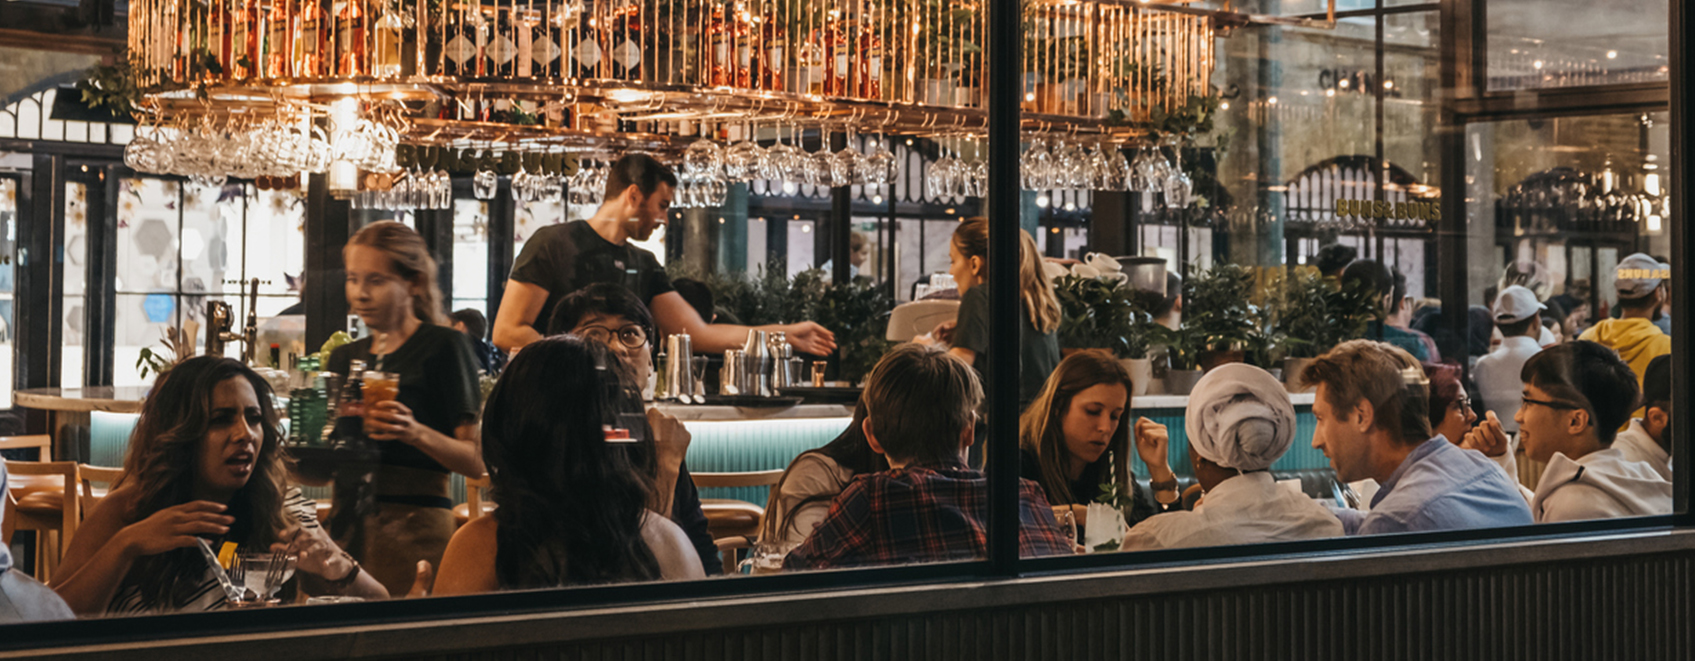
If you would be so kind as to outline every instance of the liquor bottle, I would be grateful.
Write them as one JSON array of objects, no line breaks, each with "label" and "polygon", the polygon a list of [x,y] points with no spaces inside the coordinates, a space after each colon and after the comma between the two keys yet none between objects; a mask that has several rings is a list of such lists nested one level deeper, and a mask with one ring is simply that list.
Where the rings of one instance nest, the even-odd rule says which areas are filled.
[{"label": "liquor bottle", "polygon": [[398,77],[402,72],[402,45],[404,38],[404,22],[392,0],[384,3],[384,8],[381,15],[376,22],[374,34],[375,49],[371,75],[381,78]]},{"label": "liquor bottle", "polygon": [[335,406],[331,425],[325,435],[326,440],[334,447],[342,449],[357,449],[365,447],[369,441],[364,432],[365,408],[363,398],[363,374],[365,370],[364,360],[352,360],[335,402]]},{"label": "liquor bottle", "polygon": [[783,45],[786,40],[786,30],[774,16],[766,16],[760,27],[761,41],[755,54],[758,59],[755,69],[758,75],[754,86],[761,90],[782,91],[785,87],[783,77],[784,54]]},{"label": "liquor bottle", "polygon": [[368,75],[369,57],[367,44],[368,17],[363,7],[364,0],[345,0],[336,17],[336,39],[337,75],[346,77]]},{"label": "liquor bottle", "polygon": [[882,43],[874,28],[868,25],[860,28],[859,49],[856,59],[856,97],[870,99],[881,99],[882,55]]},{"label": "liquor bottle", "polygon": [[731,35],[735,57],[735,68],[734,85],[743,88],[752,87],[754,73],[752,52],[754,48],[753,39],[756,35],[743,14],[734,12],[731,16]]},{"label": "liquor bottle", "polygon": [[849,42],[841,21],[832,19],[822,30],[821,39],[825,46],[825,70],[823,76],[824,95],[843,96],[848,94],[848,80],[850,68]]},{"label": "liquor bottle", "polygon": [[231,73],[231,49],[228,23],[229,19],[228,4],[229,0],[212,0],[208,20],[208,36],[205,50],[212,62],[208,63],[207,77],[215,81],[225,80]]},{"label": "liquor bottle", "polygon": [[546,21],[538,20],[531,27],[532,34],[531,47],[532,75],[554,79],[561,78],[561,50],[555,21],[550,17]]},{"label": "liquor bottle", "polygon": [[192,56],[194,41],[194,22],[191,15],[193,5],[172,3],[169,7],[170,18],[167,23],[175,27],[174,49],[170,56],[170,79],[178,84],[188,82],[189,71],[192,64]]},{"label": "liquor bottle", "polygon": [[797,80],[797,92],[815,95],[824,94],[824,71],[825,53],[819,33],[815,32],[801,44],[798,59],[799,70]]},{"label": "liquor bottle", "polygon": [[638,43],[642,38],[640,24],[639,5],[631,4],[615,11],[609,42],[614,43],[610,58],[612,77],[623,80],[637,80],[641,78],[642,51]]},{"label": "liquor bottle", "polygon": [[512,32],[516,47],[513,65],[513,75],[522,78],[533,78],[536,71],[534,52],[536,45],[536,28],[540,21],[540,13],[532,10],[515,8],[511,13]]},{"label": "liquor bottle", "polygon": [[710,67],[708,71],[708,83],[713,86],[730,86],[734,78],[734,65],[730,56],[730,28],[725,19],[725,13],[722,5],[715,5],[706,26],[704,33],[708,46],[704,51],[710,55]]},{"label": "liquor bottle", "polygon": [[265,34],[265,67],[264,76],[272,78],[288,78],[291,74],[291,62],[294,45],[291,36],[291,18],[289,14],[289,2],[285,0],[272,0],[270,13],[268,13]]},{"label": "liquor bottle", "polygon": [[475,34],[466,13],[462,9],[448,12],[444,29],[444,37],[442,73],[447,76],[471,76],[474,69],[473,59],[476,55]]},{"label": "liquor bottle", "polygon": [[493,29],[490,18],[481,5],[475,5],[467,16],[475,48],[474,61],[467,66],[471,76],[484,77],[490,75],[493,70],[490,50],[490,46]]},{"label": "liquor bottle", "polygon": [[237,0],[230,28],[230,39],[232,46],[232,74],[234,79],[245,79],[256,75],[258,65],[261,60],[258,54],[257,0]]},{"label": "liquor bottle", "polygon": [[605,63],[606,50],[602,45],[602,32],[594,27],[594,22],[589,17],[588,12],[584,12],[580,17],[571,42],[575,44],[572,54],[575,72],[574,76],[580,79],[594,79],[603,78],[602,70]]},{"label": "liquor bottle", "polygon": [[488,75],[504,78],[510,78],[516,75],[517,49],[512,11],[497,11],[491,20],[491,38],[487,49],[489,61]]},{"label": "liquor bottle", "polygon": [[323,77],[330,74],[326,52],[328,48],[325,13],[321,0],[303,0],[297,5],[294,17],[294,27],[293,76],[305,78]]}]

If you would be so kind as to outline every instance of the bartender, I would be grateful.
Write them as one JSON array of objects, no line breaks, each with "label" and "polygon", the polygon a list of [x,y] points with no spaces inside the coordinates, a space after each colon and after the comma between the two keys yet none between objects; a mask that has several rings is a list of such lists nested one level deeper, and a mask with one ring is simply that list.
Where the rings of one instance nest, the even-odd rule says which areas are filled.
[{"label": "bartender", "polygon": [[[513,266],[494,325],[494,342],[499,348],[512,353],[547,334],[545,324],[560,299],[593,283],[614,283],[629,289],[648,305],[663,336],[687,332],[696,351],[716,352],[743,347],[749,327],[709,323],[676,291],[654,254],[629,242],[647,240],[666,219],[677,181],[671,170],[647,154],[630,153],[611,165],[604,203],[590,219],[543,227],[530,238]],[[782,332],[799,352],[826,356],[836,349],[833,333],[812,321],[793,324],[761,326],[759,330]]]}]

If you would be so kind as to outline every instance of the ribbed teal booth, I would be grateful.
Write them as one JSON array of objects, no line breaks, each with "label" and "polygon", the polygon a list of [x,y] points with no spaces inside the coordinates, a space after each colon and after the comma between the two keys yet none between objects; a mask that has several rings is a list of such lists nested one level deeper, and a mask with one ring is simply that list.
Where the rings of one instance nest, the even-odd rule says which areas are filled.
[{"label": "ribbed teal booth", "polygon": [[[1296,405],[1297,416],[1296,436],[1289,451],[1271,467],[1273,471],[1291,471],[1329,468],[1328,459],[1311,445],[1316,423],[1310,405]],[[1192,477],[1193,472],[1189,456],[1189,446],[1185,426],[1185,410],[1181,408],[1139,409],[1132,413],[1167,426],[1170,443],[1168,457],[1172,470],[1180,477]],[[1145,465],[1139,458],[1132,456],[1132,468],[1138,477],[1145,480],[1149,474]]]},{"label": "ribbed teal booth", "polygon": [[[848,417],[767,420],[685,422],[692,438],[687,457],[690,472],[745,472],[784,469],[798,454],[824,445],[839,435],[852,420]],[[701,498],[720,498],[741,500],[764,506],[769,491],[764,487],[700,489]]]}]

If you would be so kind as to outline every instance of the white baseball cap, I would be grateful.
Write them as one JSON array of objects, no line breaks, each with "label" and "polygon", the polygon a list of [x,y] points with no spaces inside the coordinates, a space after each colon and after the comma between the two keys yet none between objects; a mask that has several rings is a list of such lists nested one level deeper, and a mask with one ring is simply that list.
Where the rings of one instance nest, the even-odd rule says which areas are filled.
[{"label": "white baseball cap", "polygon": [[1531,316],[1547,309],[1545,305],[1538,301],[1534,293],[1529,289],[1520,285],[1514,285],[1508,287],[1500,292],[1494,304],[1493,311],[1494,320],[1498,323],[1515,323],[1527,319]]},{"label": "white baseball cap", "polygon": [[1659,287],[1662,281],[1670,277],[1670,266],[1642,253],[1636,253],[1626,257],[1618,263],[1615,275],[1615,289],[1621,298],[1630,299],[1641,298],[1650,294]]}]

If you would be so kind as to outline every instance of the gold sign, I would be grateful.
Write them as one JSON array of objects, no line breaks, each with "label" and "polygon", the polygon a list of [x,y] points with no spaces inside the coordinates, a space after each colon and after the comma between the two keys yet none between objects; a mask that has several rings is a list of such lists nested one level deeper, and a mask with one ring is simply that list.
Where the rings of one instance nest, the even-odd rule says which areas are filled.
[{"label": "gold sign", "polygon": [[1671,275],[1669,269],[1629,269],[1621,268],[1616,270],[1616,279],[1621,280],[1648,280],[1650,279],[1661,280],[1669,279]]},{"label": "gold sign", "polygon": [[1403,219],[1415,219],[1431,221],[1439,221],[1441,217],[1440,204],[1433,202],[1404,202],[1398,203],[1382,201],[1336,199],[1335,204],[1335,214],[1340,217]]}]

